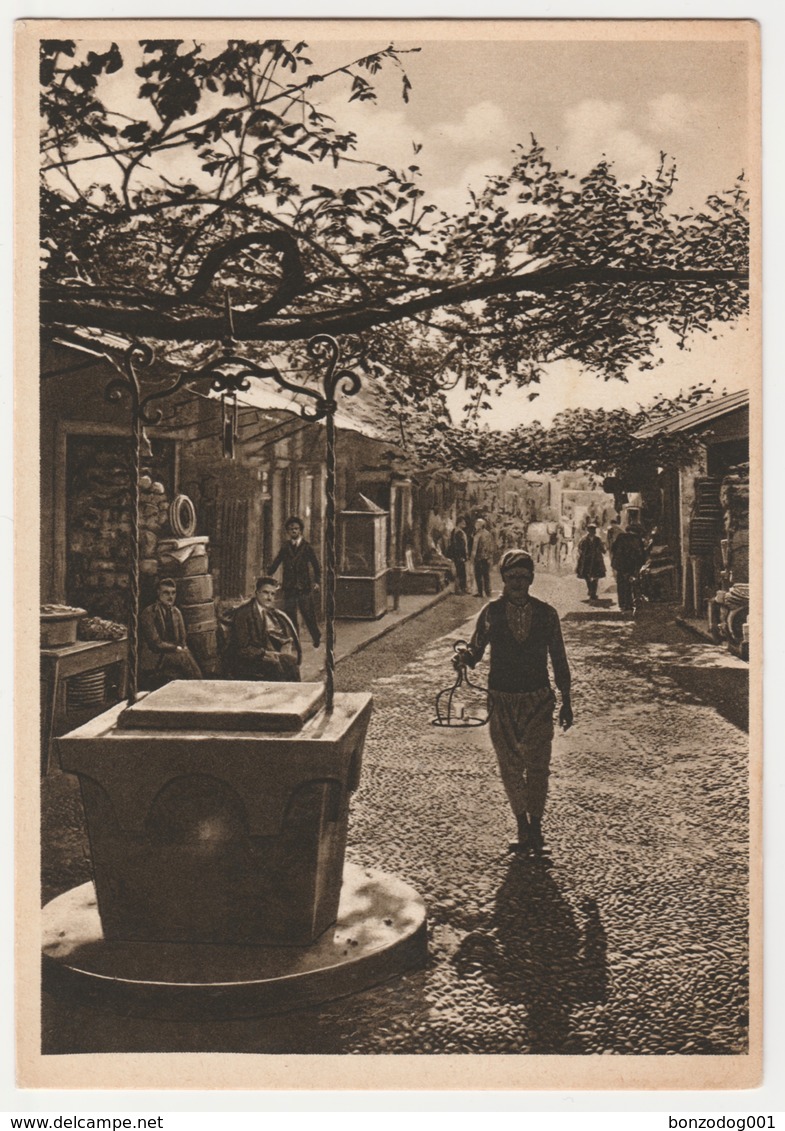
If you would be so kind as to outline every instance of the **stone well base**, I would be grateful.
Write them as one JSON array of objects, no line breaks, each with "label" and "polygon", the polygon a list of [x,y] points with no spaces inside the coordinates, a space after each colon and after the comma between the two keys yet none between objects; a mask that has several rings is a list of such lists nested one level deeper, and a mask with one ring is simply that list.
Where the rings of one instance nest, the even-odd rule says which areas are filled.
[{"label": "stone well base", "polygon": [[58,996],[67,996],[83,1005],[113,1010],[125,1015],[165,1019],[238,1018],[293,1011],[362,990],[406,971],[423,966],[427,958],[426,912],[424,902],[413,889],[392,875],[346,863],[337,922],[309,947],[286,947],[106,941],[103,936],[93,885],[88,882],[57,897],[43,908],[43,988]]}]

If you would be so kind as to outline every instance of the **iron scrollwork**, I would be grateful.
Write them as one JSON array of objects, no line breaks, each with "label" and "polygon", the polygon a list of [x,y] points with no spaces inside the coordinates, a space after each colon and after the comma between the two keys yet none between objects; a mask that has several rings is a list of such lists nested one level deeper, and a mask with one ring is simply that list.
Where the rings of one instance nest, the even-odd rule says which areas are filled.
[{"label": "iron scrollwork", "polygon": [[336,394],[355,395],[361,387],[360,377],[353,371],[339,367],[341,352],[339,343],[331,335],[323,334],[310,339],[307,344],[308,355],[315,361],[325,366],[321,391],[311,386],[290,381],[273,365],[264,366],[234,351],[235,343],[231,338],[224,342],[222,353],[198,369],[181,373],[171,384],[143,395],[137,370],[149,368],[154,360],[154,353],[146,343],[133,342],[123,356],[123,376],[112,379],[105,388],[106,400],[117,401],[124,395],[130,396],[134,416],[145,426],[160,424],[163,414],[160,407],[151,408],[152,403],[169,397],[189,383],[209,380],[211,389],[218,393],[229,394],[249,391],[251,377],[272,381],[280,388],[309,398],[314,404],[300,406],[301,417],[316,422],[336,412]]},{"label": "iron scrollwork", "polygon": [[[322,368],[321,390],[307,384],[298,384],[285,378],[275,366],[263,366],[237,353],[232,331],[231,307],[227,299],[228,336],[223,340],[220,354],[195,371],[183,372],[168,386],[143,394],[137,370],[148,368],[154,361],[154,351],[145,343],[133,342],[122,357],[122,374],[109,382],[105,389],[106,400],[117,401],[126,395],[131,399],[133,442],[132,454],[131,593],[129,672],[129,699],[133,703],[137,690],[138,624],[139,604],[139,493],[141,452],[147,441],[145,426],[159,424],[163,417],[162,409],[150,405],[172,395],[187,384],[209,380],[211,388],[225,397],[234,396],[250,389],[250,378],[270,379],[281,388],[308,398],[310,402],[300,406],[300,416],[309,421],[326,420],[326,525],[325,538],[326,560],[326,609],[325,708],[329,712],[333,710],[335,662],[334,635],[336,573],[336,394],[355,395],[361,387],[360,377],[353,371],[340,367],[341,351],[338,341],[330,335],[319,334],[307,342],[309,357]],[[229,454],[233,455],[235,432],[233,423]],[[224,440],[226,453],[226,424],[224,420]]]},{"label": "iron scrollwork", "polygon": [[355,395],[361,387],[361,381],[358,375],[351,370],[338,368],[341,352],[339,344],[332,335],[322,334],[308,340],[307,347],[310,357],[326,366],[323,381],[324,396],[317,396],[317,405],[315,410],[309,410],[305,405],[300,412],[305,419],[318,420],[336,411],[336,393],[340,384],[340,393],[349,396]]}]

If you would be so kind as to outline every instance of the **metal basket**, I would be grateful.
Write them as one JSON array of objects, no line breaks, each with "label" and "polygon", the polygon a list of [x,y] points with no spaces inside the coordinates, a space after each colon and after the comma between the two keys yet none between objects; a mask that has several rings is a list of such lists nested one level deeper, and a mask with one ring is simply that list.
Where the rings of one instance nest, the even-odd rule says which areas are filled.
[{"label": "metal basket", "polygon": [[[473,714],[467,714],[464,704],[456,701],[456,697],[462,686],[487,694],[488,688],[469,680],[465,663],[456,666],[456,679],[451,687],[445,688],[438,693],[435,700],[436,718],[431,720],[431,725],[439,727],[456,729],[485,726],[490,718],[490,708],[486,702],[485,713],[483,717]],[[467,647],[466,641],[460,640],[452,646],[457,657]]]}]

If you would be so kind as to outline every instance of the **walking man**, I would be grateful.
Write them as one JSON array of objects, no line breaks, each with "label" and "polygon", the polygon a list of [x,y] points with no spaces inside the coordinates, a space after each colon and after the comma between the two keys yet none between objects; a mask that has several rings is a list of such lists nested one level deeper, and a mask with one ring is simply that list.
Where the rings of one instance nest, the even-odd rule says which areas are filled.
[{"label": "walking man", "polygon": [[170,578],[161,578],[157,584],[157,600],[142,611],[139,624],[140,636],[139,668],[145,690],[154,690],[173,680],[184,679],[202,679],[202,674],[198,664],[187,645],[186,630],[181,612],[176,606],[176,582]]},{"label": "walking man", "polygon": [[455,527],[451,533],[447,556],[454,562],[456,577],[456,594],[465,594],[467,590],[466,562],[469,556],[468,543],[465,529],[466,525],[465,519],[459,516],[456,520]]},{"label": "walking man", "polygon": [[282,587],[283,610],[292,622],[295,628],[299,630],[298,610],[312,639],[314,648],[318,648],[322,640],[317,620],[314,597],[320,591],[321,571],[318,559],[312,547],[303,537],[304,524],[298,516],[292,516],[286,520],[285,527],[288,539],[266,571],[272,576],[283,564]]},{"label": "walking man", "polygon": [[455,656],[454,665],[474,668],[490,644],[490,671],[488,679],[489,729],[504,786],[517,823],[517,840],[510,847],[514,852],[543,847],[542,821],[547,795],[552,741],[554,733],[553,710],[556,699],[549,680],[548,657],[561,698],[559,722],[565,731],[572,725],[571,680],[557,610],[529,594],[534,577],[534,561],[526,551],[511,549],[504,553],[500,566],[504,594],[481,609],[470,644]]},{"label": "walking man", "polygon": [[607,533],[607,537],[606,539],[608,551],[612,558],[614,544],[616,539],[621,532],[621,526],[618,518],[614,517],[610,522]]},{"label": "walking man", "polygon": [[476,596],[491,596],[490,579],[490,570],[493,553],[493,538],[484,520],[480,518],[475,522],[475,531],[471,554],[473,569],[476,585]]},{"label": "walking man", "polygon": [[602,541],[596,536],[596,527],[595,523],[588,523],[586,536],[579,542],[576,572],[577,576],[586,582],[589,600],[594,601],[597,597],[598,580],[606,576]]},{"label": "walking man", "polygon": [[611,562],[616,577],[618,602],[621,609],[627,611],[633,611],[633,583],[645,561],[646,557],[639,526],[633,524],[618,534],[614,541]]}]

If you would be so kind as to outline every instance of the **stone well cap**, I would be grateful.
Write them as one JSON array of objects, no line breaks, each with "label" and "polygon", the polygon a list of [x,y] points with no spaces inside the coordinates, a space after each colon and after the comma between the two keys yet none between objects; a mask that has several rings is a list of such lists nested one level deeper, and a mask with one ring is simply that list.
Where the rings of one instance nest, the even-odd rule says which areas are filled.
[{"label": "stone well cap", "polygon": [[169,731],[297,731],[323,705],[324,689],[321,683],[271,683],[255,681],[178,680],[150,693],[122,712],[118,722],[120,728],[164,730]]}]

